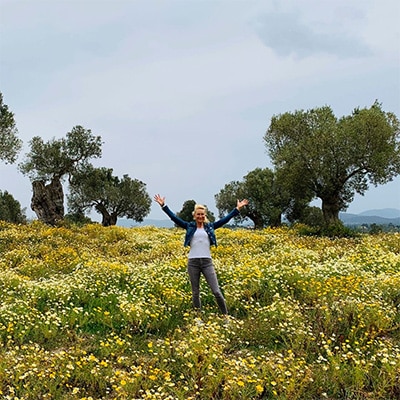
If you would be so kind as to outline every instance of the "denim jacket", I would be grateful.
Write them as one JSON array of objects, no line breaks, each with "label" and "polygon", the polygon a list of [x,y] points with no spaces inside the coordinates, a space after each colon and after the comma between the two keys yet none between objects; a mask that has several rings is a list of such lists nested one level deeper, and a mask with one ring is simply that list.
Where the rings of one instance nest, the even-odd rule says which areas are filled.
[{"label": "denim jacket", "polygon": [[[184,242],[184,246],[189,246],[192,238],[197,228],[195,221],[189,222],[185,221],[180,218],[169,209],[167,205],[163,205],[162,209],[176,225],[182,228],[186,229],[186,233]],[[235,207],[231,212],[224,217],[214,222],[204,223],[204,228],[208,235],[211,245],[217,246],[217,242],[215,234],[215,229],[219,228],[231,220],[231,219],[239,214],[239,210]]]}]

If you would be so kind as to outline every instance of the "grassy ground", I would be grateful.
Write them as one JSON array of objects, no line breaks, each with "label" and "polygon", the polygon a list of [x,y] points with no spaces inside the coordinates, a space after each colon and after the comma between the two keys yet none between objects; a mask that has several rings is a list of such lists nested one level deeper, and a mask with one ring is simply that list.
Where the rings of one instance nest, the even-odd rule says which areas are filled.
[{"label": "grassy ground", "polygon": [[230,313],[228,325],[220,315],[212,295],[203,281],[202,288],[203,313],[200,321],[192,310],[190,289],[186,273],[187,250],[183,248],[183,230],[174,229],[103,227],[94,224],[81,228],[50,228],[39,223],[21,226],[0,223],[0,397],[6,399],[241,399],[355,399],[399,399],[400,392],[400,234],[367,235],[352,239],[331,239],[299,236],[295,230],[234,231],[223,228],[217,231],[219,246],[213,249],[213,258]]}]

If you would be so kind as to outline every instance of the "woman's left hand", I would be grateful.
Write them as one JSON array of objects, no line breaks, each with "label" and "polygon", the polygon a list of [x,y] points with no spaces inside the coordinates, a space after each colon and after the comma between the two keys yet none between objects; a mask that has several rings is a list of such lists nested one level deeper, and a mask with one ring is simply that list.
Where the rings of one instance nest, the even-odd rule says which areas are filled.
[{"label": "woman's left hand", "polygon": [[244,199],[240,201],[238,200],[237,199],[237,204],[236,208],[239,210],[243,207],[247,205],[249,204],[247,203],[249,203],[247,199]]},{"label": "woman's left hand", "polygon": [[162,208],[165,204],[165,197],[163,197],[158,194],[157,194],[154,197],[154,199]]}]

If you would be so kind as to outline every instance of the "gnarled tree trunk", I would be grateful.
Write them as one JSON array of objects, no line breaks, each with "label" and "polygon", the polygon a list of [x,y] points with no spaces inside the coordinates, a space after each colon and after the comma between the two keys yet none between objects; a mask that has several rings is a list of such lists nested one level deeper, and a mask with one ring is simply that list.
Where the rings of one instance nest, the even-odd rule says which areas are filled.
[{"label": "gnarled tree trunk", "polygon": [[108,213],[102,215],[102,224],[104,227],[111,226],[115,226],[117,222],[117,217],[113,214],[108,214]]},{"label": "gnarled tree trunk", "polygon": [[117,216],[114,212],[110,214],[106,208],[103,204],[100,203],[95,205],[96,210],[100,212],[102,216],[102,224],[104,227],[116,225],[117,221]]},{"label": "gnarled tree trunk", "polygon": [[44,181],[35,181],[32,183],[33,193],[31,204],[31,208],[36,214],[39,220],[50,225],[54,225],[59,221],[64,219],[64,195],[62,186],[59,178],[53,178],[49,184],[45,185]]},{"label": "gnarled tree trunk", "polygon": [[340,198],[338,195],[337,197],[333,196],[334,197],[327,198],[323,198],[322,201],[322,210],[325,223],[327,226],[332,225],[340,224],[339,214],[340,208]]}]

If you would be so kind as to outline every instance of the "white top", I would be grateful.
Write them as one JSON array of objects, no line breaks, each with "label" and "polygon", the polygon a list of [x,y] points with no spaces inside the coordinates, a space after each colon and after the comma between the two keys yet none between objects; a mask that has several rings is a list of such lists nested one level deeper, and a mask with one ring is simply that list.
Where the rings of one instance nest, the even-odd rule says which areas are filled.
[{"label": "white top", "polygon": [[202,228],[197,228],[190,242],[190,250],[188,258],[211,258],[210,245],[210,241],[207,232]]}]

